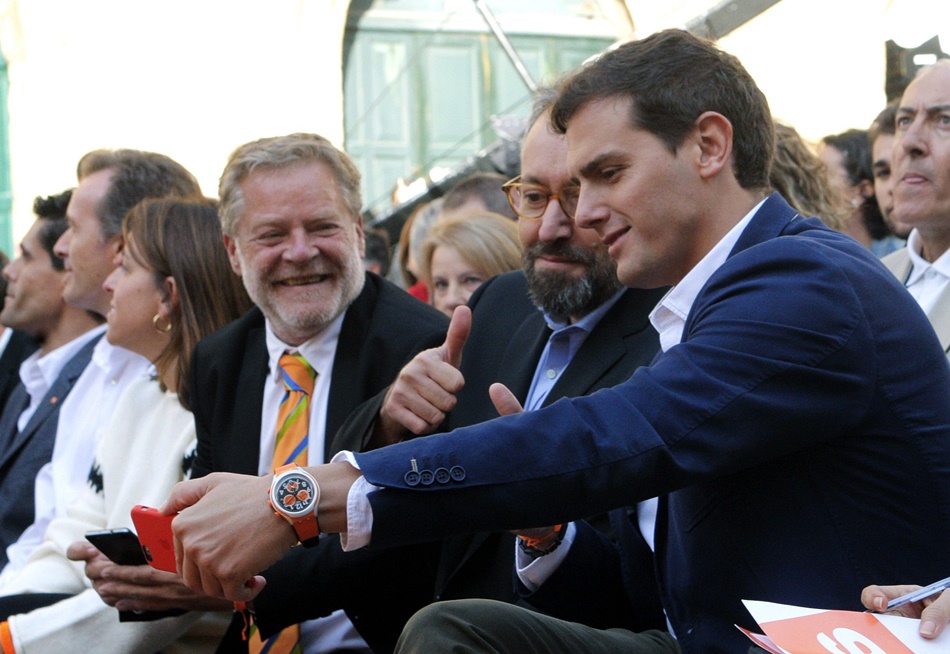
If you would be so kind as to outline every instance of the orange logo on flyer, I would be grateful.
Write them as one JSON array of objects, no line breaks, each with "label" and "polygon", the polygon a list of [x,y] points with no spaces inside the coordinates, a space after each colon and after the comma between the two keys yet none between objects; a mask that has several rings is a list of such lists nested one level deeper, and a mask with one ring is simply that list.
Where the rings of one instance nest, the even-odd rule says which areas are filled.
[{"label": "orange logo on flyer", "polygon": [[762,629],[780,648],[795,654],[915,654],[872,614],[846,611],[826,611],[817,614],[759,623]]}]

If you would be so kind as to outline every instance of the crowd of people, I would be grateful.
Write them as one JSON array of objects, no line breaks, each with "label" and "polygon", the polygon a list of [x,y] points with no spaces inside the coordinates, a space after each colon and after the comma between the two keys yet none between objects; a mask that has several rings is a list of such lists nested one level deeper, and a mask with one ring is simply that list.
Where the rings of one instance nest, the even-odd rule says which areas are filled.
[{"label": "crowd of people", "polygon": [[[360,173],[346,154],[319,135],[298,133],[243,143],[228,158],[215,200],[203,197],[193,175],[167,156],[133,150],[95,150],[79,160],[76,188],[38,199],[18,256],[5,264],[0,369],[0,654],[47,652],[525,652],[736,653],[756,650],[735,625],[756,630],[744,598],[826,609],[887,611],[887,602],[950,573],[950,60],[926,67],[868,129],[827,136],[816,149],[771,115],[766,99],[739,60],[685,31],[669,30],[612,49],[539,94],[522,141],[519,176],[478,173],[411,215],[396,245],[361,221]],[[111,559],[85,538],[86,533],[130,528],[135,505],[155,506],[172,519],[177,573]],[[925,638],[938,638],[950,620],[950,590],[901,607]]]}]

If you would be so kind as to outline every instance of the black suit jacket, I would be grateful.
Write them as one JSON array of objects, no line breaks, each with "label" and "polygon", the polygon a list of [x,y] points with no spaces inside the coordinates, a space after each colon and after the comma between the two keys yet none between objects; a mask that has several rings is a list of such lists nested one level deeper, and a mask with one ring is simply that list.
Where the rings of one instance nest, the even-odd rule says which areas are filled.
[{"label": "black suit jacket", "polygon": [[[498,276],[482,285],[468,302],[473,311],[472,330],[463,351],[461,370],[466,381],[456,407],[441,427],[450,429],[487,420],[498,415],[488,395],[488,387],[495,382],[505,383],[523,404],[527,396],[536,366],[551,332],[539,310],[529,300],[524,274],[519,271]],[[514,536],[506,532],[449,537],[444,541],[437,565],[408,549],[383,550],[374,559],[404,571],[404,582],[394,590],[379,583],[359,590],[364,593],[387,593],[393,596],[393,604],[406,618],[434,600],[469,597],[480,597],[516,602],[513,580]],[[651,291],[627,290],[593,330],[546,399],[545,405],[561,397],[581,395],[625,381],[637,367],[648,364],[658,350],[658,337],[647,319],[649,313],[662,296],[664,289]],[[256,601],[258,618],[278,628],[301,619],[294,613],[324,601],[328,579],[347,579],[348,570],[365,564],[359,559],[368,549],[337,554],[333,564],[311,569],[308,575],[298,576],[296,587],[277,602]],[[353,413],[340,432],[352,440],[364,438],[380,408],[385,391]],[[655,583],[647,582],[642,604],[643,628],[663,625]],[[372,625],[372,630],[381,637],[372,644],[376,651],[391,651],[402,625],[392,619],[386,624]]]},{"label": "black suit jacket", "polygon": [[[195,349],[191,371],[192,405],[197,427],[198,445],[194,477],[216,470],[257,475],[263,391],[268,371],[264,316],[257,308],[203,340]],[[363,440],[333,437],[351,410],[386,387],[401,369],[418,351],[439,345],[444,339],[447,317],[373,274],[367,274],[364,289],[348,308],[342,326],[333,367],[326,421],[326,458],[343,449],[362,450]],[[367,642],[375,640],[372,631],[363,632],[363,622],[386,625],[394,613],[388,601],[356,591],[379,580],[398,586],[400,570],[374,560],[373,554],[359,553],[367,564],[355,566],[348,577],[327,579],[328,586],[335,594],[304,616],[294,618],[293,623],[320,616],[344,608]],[[264,574],[268,580],[267,591],[257,601],[266,605],[270,597],[282,598],[287,588],[297,585],[302,570],[332,568],[324,563],[343,554],[337,536],[324,538],[312,549],[297,548]],[[267,619],[258,619],[263,635],[269,635]]]},{"label": "black suit jacket", "polygon": [[[57,431],[60,406],[89,362],[100,335],[82,347],[63,367],[60,373],[22,431],[16,432],[16,423],[24,407],[21,398],[28,398],[20,383],[11,395],[11,401],[0,417],[0,568],[7,563],[6,548],[18,539],[23,530],[33,523],[35,511],[35,478],[41,467],[50,461]],[[6,441],[8,434],[15,434],[10,443]]]},{"label": "black suit jacket", "polygon": [[[491,383],[503,382],[523,404],[526,399],[538,362],[551,332],[541,313],[529,300],[525,275],[520,271],[501,276],[482,286],[470,303],[473,310],[473,329],[463,354],[462,371],[467,383],[458,396],[458,405],[442,426],[448,430],[479,423],[498,416],[487,392]],[[667,289],[645,290],[628,289],[595,327],[543,403],[544,407],[563,397],[577,397],[619,384],[628,379],[638,367],[649,364],[659,349],[658,337],[649,322],[649,315]],[[514,536],[507,531],[448,537],[444,542],[432,599],[441,600],[481,597],[513,602],[517,599],[512,581],[514,558]],[[642,621],[632,625],[612,625],[644,629],[664,626],[657,594],[648,592],[643,597]],[[607,519],[596,521],[598,527],[608,530]]]},{"label": "black suit jacket", "polygon": [[4,407],[10,394],[19,382],[19,372],[20,364],[36,350],[38,345],[34,339],[24,332],[17,330],[12,330],[10,339],[0,355],[0,410]]}]

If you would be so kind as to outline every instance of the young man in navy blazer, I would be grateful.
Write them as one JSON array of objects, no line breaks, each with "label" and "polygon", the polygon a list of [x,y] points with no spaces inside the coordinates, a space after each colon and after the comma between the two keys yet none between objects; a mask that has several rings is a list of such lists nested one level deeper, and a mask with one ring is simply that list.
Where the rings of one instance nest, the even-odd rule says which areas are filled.
[{"label": "young man in navy blazer", "polygon": [[[585,66],[561,87],[552,122],[567,135],[569,172],[582,186],[574,211],[582,226],[594,228],[618,265],[619,279],[632,287],[674,286],[651,316],[664,353],[622,385],[548,407],[338,460],[309,470],[323,491],[315,514],[323,531],[344,532],[346,548],[377,547],[470,531],[550,525],[659,495],[655,551],[661,599],[675,636],[598,630],[487,601],[435,604],[416,615],[404,633],[400,651],[491,651],[746,652],[749,644],[733,625],[755,627],[743,598],[858,611],[862,586],[881,579],[937,579],[946,575],[950,545],[950,371],[937,338],[913,298],[877,260],[854,241],[796,213],[779,195],[769,195],[768,178],[774,135],[767,101],[738,60],[684,31],[670,30],[621,46]],[[177,486],[164,510],[182,511],[173,524],[185,583],[236,600],[248,600],[261,590],[257,572],[281,556],[296,538],[267,508],[268,479],[215,476]],[[449,478],[423,485],[418,472],[426,461],[449,466]]]}]

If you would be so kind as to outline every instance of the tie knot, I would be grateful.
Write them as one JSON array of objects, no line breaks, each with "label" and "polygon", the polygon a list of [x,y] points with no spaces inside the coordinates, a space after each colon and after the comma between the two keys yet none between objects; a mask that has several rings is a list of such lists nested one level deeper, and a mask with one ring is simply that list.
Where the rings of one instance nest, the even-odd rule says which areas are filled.
[{"label": "tie knot", "polygon": [[309,396],[312,394],[316,375],[316,371],[299,353],[295,354],[286,353],[281,356],[279,363],[279,367],[285,384],[289,390],[302,392]]}]

